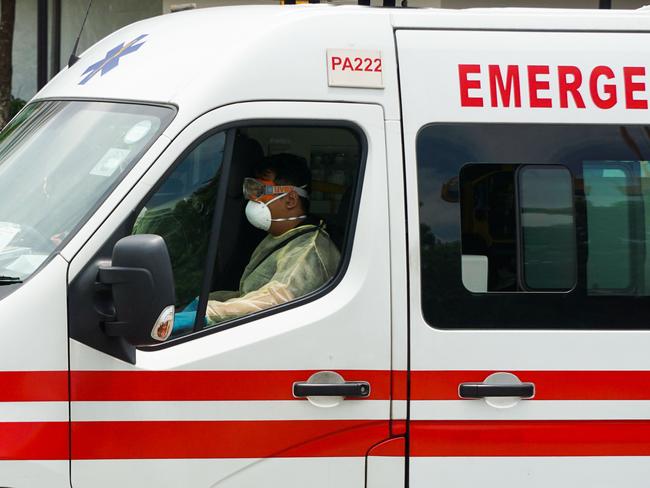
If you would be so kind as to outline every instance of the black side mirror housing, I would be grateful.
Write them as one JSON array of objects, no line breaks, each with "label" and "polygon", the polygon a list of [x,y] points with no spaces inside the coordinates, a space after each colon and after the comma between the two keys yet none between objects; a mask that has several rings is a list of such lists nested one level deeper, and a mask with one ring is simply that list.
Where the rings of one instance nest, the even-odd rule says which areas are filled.
[{"label": "black side mirror housing", "polygon": [[173,313],[175,301],[175,291],[171,261],[164,239],[158,235],[142,234],[128,236],[121,239],[114,245],[111,266],[100,266],[98,272],[98,282],[111,288],[114,310],[114,316],[106,319],[103,323],[104,331],[109,336],[123,337],[127,342],[135,346],[146,346],[158,344],[169,337],[173,323]]}]

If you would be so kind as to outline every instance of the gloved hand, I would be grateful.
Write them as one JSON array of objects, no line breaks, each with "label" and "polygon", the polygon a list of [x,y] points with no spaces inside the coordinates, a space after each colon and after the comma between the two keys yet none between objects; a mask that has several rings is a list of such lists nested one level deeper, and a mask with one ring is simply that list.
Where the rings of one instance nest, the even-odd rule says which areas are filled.
[{"label": "gloved hand", "polygon": [[172,331],[172,335],[178,335],[192,331],[195,322],[196,312],[198,308],[199,298],[197,297],[185,307],[182,311],[175,314],[174,325]]},{"label": "gloved hand", "polygon": [[178,335],[184,333],[189,332],[193,329],[196,315],[196,311],[183,311],[175,314],[174,321],[174,325],[172,331],[172,335]]},{"label": "gloved hand", "polygon": [[197,311],[199,302],[199,298],[197,297],[185,307],[182,311],[183,312]]}]

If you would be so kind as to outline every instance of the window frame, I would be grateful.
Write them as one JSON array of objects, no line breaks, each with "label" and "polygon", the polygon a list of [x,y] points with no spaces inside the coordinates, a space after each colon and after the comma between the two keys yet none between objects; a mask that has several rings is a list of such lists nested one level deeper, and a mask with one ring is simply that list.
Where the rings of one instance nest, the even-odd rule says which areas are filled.
[{"label": "window frame", "polygon": [[[452,332],[457,331],[617,331],[650,330],[650,295],[600,295],[587,293],[586,270],[587,241],[586,200],[581,184],[583,180],[582,165],[588,162],[602,161],[639,163],[650,160],[645,154],[631,153],[613,133],[609,143],[611,150],[594,139],[589,130],[612,131],[616,129],[647,129],[648,124],[594,124],[487,122],[483,121],[457,122],[427,121],[417,129],[414,139],[414,159],[407,163],[412,165],[415,186],[407,205],[414,213],[417,224],[417,266],[411,270],[419,275],[416,293],[416,309],[425,324],[435,330]],[[449,211],[458,217],[455,223],[459,239],[429,241],[423,238],[422,225],[430,226],[432,221],[422,219],[423,208],[414,203],[434,197],[422,193],[424,174],[436,167],[441,176],[441,181],[458,176],[463,165],[482,160],[486,164],[556,165],[568,169],[572,176],[574,223],[576,227],[576,251],[577,273],[576,285],[570,291],[552,291],[473,293],[464,288],[461,277],[460,201],[455,203],[459,207]],[[556,151],[539,158],[508,155],[486,157],[467,153],[461,156],[473,158],[450,165],[453,159],[435,162],[427,151],[439,151],[438,145],[449,143],[451,150],[463,152],[462,140],[454,140],[454,130],[466,128],[479,131],[483,128],[491,130],[494,125],[506,131],[518,126],[533,130],[546,127],[576,130],[576,136],[586,138],[581,145],[565,145],[566,141],[555,143]],[[430,271],[433,261],[427,262],[423,253],[425,247],[443,245],[433,252],[446,259],[454,250],[445,246],[458,242],[458,263],[449,261],[435,277]],[[441,220],[440,225],[431,227],[432,235],[445,228]],[[455,272],[455,265],[458,269],[458,278],[438,278]],[[601,158],[583,153],[603,151],[604,146],[605,152]],[[458,295],[459,285],[465,295]],[[434,194],[439,190],[426,189]],[[585,130],[584,136],[577,130]],[[564,156],[558,150],[567,151]]]},{"label": "window frame", "polygon": [[[575,181],[574,176],[570,168],[561,162],[557,164],[547,164],[523,163],[518,166],[515,171],[515,202],[517,234],[517,262],[518,284],[523,289],[519,293],[570,293],[577,287],[579,275],[578,268],[578,243],[576,238],[577,228],[577,219],[575,201]],[[530,286],[526,280],[524,227],[522,223],[522,208],[521,181],[522,173],[527,169],[539,169],[541,168],[559,168],[567,173],[569,178],[571,205],[571,212],[573,233],[572,237],[573,247],[573,254],[572,258],[574,263],[573,275],[574,275],[572,287],[565,289],[537,289]]]},{"label": "window frame", "polygon": [[[339,119],[308,119],[249,118],[235,121],[220,125],[205,132],[196,138],[174,161],[152,188],[136,206],[131,215],[133,220],[143,206],[191,152],[205,140],[218,132],[227,132],[221,169],[221,176],[227,176],[220,180],[215,206],[204,271],[202,287],[193,331],[178,337],[171,338],[161,344],[137,347],[141,351],[157,351],[226,330],[313,302],[326,295],[339,285],[346,274],[350,263],[356,230],[368,154],[368,139],[362,127],[351,121]],[[295,128],[333,128],[348,129],[357,139],[359,146],[359,164],[354,187],[354,195],[350,202],[351,210],[347,223],[348,229],[344,246],[340,251],[341,259],[335,276],[323,286],[303,296],[276,306],[227,321],[217,326],[206,326],[198,329],[207,307],[208,295],[218,249],[218,241],[220,237],[220,226],[226,203],[226,194],[225,189],[230,173],[235,132],[239,129],[252,127]]]}]

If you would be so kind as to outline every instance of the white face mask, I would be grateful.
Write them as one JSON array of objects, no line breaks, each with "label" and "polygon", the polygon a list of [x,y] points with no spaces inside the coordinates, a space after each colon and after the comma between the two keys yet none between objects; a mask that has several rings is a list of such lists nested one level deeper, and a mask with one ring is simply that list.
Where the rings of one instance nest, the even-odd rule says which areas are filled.
[{"label": "white face mask", "polygon": [[295,217],[273,219],[268,205],[273,202],[286,196],[289,193],[283,193],[266,203],[254,201],[248,201],[245,211],[246,216],[250,224],[259,229],[266,231],[268,231],[272,222],[279,221],[287,221],[298,220],[306,218],[306,215],[303,215]]}]

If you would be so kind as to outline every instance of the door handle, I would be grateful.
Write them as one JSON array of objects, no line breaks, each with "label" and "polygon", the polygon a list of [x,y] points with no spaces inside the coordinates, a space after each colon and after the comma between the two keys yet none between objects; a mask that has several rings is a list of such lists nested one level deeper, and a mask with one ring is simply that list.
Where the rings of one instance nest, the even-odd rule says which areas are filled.
[{"label": "door handle", "polygon": [[301,398],[313,396],[329,396],[352,397],[364,398],[369,396],[370,392],[370,386],[368,382],[362,381],[353,381],[336,384],[320,383],[297,382],[293,384],[293,393],[294,397]]},{"label": "door handle", "polygon": [[458,391],[459,397],[465,399],[475,399],[489,397],[519,397],[525,399],[529,399],[535,396],[535,385],[532,383],[508,384],[469,383],[460,383]]}]

